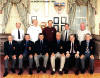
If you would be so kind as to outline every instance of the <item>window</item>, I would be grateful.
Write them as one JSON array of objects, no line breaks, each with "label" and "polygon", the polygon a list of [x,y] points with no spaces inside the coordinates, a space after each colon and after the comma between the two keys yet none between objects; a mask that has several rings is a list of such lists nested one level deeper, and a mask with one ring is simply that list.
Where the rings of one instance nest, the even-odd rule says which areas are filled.
[{"label": "window", "polygon": [[83,22],[87,25],[87,6],[77,6],[76,9],[75,17],[74,22],[72,28],[72,29],[74,32],[75,34],[80,28],[80,23]]}]

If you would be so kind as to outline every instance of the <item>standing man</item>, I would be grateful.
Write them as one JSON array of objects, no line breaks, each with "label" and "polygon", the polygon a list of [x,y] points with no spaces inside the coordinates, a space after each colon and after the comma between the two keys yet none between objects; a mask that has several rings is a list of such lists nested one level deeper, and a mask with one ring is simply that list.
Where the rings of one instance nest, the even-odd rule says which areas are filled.
[{"label": "standing man", "polygon": [[17,22],[16,24],[16,28],[17,29],[13,30],[11,34],[12,34],[13,38],[17,43],[17,49],[18,47],[17,52],[18,50],[17,55],[18,57],[19,55],[19,53],[21,49],[21,42],[24,38],[24,30],[21,29],[20,26],[21,28],[21,23]]},{"label": "standing man", "polygon": [[35,43],[38,39],[39,32],[40,33],[42,33],[42,29],[38,26],[38,21],[36,20],[32,20],[32,25],[28,28],[27,33],[28,35],[29,33],[31,41]]},{"label": "standing man", "polygon": [[89,30],[86,29],[85,24],[86,23],[81,23],[80,25],[80,29],[77,33],[78,39],[80,42],[80,44],[82,40],[83,41],[85,37],[85,36],[87,33],[91,34]]},{"label": "standing man", "polygon": [[90,34],[86,34],[85,36],[85,40],[81,42],[81,58],[80,56],[81,60],[82,68],[81,72],[84,73],[85,72],[85,68],[86,60],[89,60],[90,66],[90,74],[93,74],[94,66],[94,59],[95,47],[95,43],[94,43],[92,39],[91,41],[91,35]]},{"label": "standing man", "polygon": [[53,26],[52,28],[53,21],[51,20],[49,20],[48,23],[48,27],[44,28],[43,33],[45,38],[48,42],[49,49],[50,53],[53,47],[52,43],[56,40],[56,30]]},{"label": "standing man", "polygon": [[65,69],[65,73],[68,73],[69,67],[71,67],[75,66],[76,69],[75,74],[78,74],[79,72],[79,67],[80,55],[79,57],[80,49],[80,45],[78,40],[75,40],[75,35],[73,34],[70,35],[70,39],[71,40],[67,41],[66,50],[66,58]]},{"label": "standing man", "polygon": [[22,69],[23,65],[23,61],[27,61],[28,59],[29,63],[29,74],[32,74],[32,68],[33,60],[34,48],[34,44],[31,40],[30,42],[30,35],[29,34],[25,34],[25,41],[24,39],[21,43],[21,50],[19,56],[19,71],[18,75],[21,75],[23,72],[23,67]]},{"label": "standing man", "polygon": [[61,34],[62,33],[58,32],[56,34],[56,41],[52,44],[54,44],[54,49],[51,55],[51,62],[52,70],[51,74],[55,74],[55,65],[56,67],[55,62],[56,58],[60,58],[60,65],[59,74],[63,74],[63,70],[65,62],[65,54],[64,43],[61,39]]},{"label": "standing man", "polygon": [[62,40],[66,42],[67,41],[69,40],[69,35],[74,33],[71,31],[73,30],[70,30],[69,24],[65,24],[65,29],[66,30],[62,31],[61,36]]},{"label": "standing man", "polygon": [[[37,69],[37,73],[39,73],[41,70],[41,68],[43,72],[46,73],[46,69],[49,55],[48,52],[48,45],[46,41],[45,39],[44,41],[44,36],[41,32],[39,35],[39,39],[40,40],[36,41],[35,46],[35,50],[36,48],[35,52],[36,52],[34,56],[34,61],[35,59]],[[42,57],[43,61],[43,67],[39,67],[41,66],[39,62],[39,61]]]},{"label": "standing man", "polygon": [[12,60],[12,63],[11,68],[12,66],[11,70],[14,74],[15,73],[15,69],[16,57],[16,50],[17,52],[16,47],[16,42],[14,41],[12,36],[10,34],[8,37],[8,41],[4,42],[4,51],[5,55],[4,58],[4,62],[5,72],[3,76],[4,76],[4,77],[8,75],[8,61],[11,60]]}]

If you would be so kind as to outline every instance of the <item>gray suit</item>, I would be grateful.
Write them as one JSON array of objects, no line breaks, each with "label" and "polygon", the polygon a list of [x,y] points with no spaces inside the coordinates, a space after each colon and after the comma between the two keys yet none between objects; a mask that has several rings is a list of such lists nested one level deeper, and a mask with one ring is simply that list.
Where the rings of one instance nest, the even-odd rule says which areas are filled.
[{"label": "gray suit", "polygon": [[[64,42],[65,40],[66,34],[66,30],[65,30],[61,32],[61,38]],[[74,33],[71,31],[73,30],[69,30],[68,34],[67,32],[68,36],[68,40],[69,39],[69,35]]]}]

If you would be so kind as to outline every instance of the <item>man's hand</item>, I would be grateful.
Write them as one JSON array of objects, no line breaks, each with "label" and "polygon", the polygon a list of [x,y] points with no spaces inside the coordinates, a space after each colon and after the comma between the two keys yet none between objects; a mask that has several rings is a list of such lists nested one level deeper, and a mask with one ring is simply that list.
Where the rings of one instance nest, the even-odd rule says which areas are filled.
[{"label": "man's hand", "polygon": [[49,54],[47,53],[44,55],[49,56]]},{"label": "man's hand", "polygon": [[79,53],[76,53],[75,56],[77,58],[79,58]]},{"label": "man's hand", "polygon": [[12,58],[15,59],[16,59],[16,55],[13,55]]},{"label": "man's hand", "polygon": [[70,57],[70,54],[68,53],[66,53],[66,57]]},{"label": "man's hand", "polygon": [[91,55],[90,58],[93,59],[94,59],[94,55]]},{"label": "man's hand", "polygon": [[55,56],[54,51],[51,56]]},{"label": "man's hand", "polygon": [[61,56],[65,56],[63,52],[61,55]]},{"label": "man's hand", "polygon": [[7,54],[4,58],[4,60],[9,59],[9,56]]},{"label": "man's hand", "polygon": [[33,55],[31,54],[30,53],[29,58],[33,58]]},{"label": "man's hand", "polygon": [[36,52],[34,56],[37,56],[37,54]]},{"label": "man's hand", "polygon": [[21,55],[20,53],[19,59],[22,59],[23,57],[22,53]]},{"label": "man's hand", "polygon": [[82,54],[80,58],[83,59],[85,56]]}]

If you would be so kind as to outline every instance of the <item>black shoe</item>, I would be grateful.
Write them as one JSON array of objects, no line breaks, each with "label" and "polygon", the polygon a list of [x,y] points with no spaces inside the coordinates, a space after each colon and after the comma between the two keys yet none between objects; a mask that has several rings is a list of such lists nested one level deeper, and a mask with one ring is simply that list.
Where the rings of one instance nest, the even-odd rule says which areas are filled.
[{"label": "black shoe", "polygon": [[54,75],[55,73],[55,71],[53,71],[52,70],[51,75]]},{"label": "black shoe", "polygon": [[63,71],[59,71],[59,74],[62,75],[63,73]]},{"label": "black shoe", "polygon": [[46,74],[46,68],[44,66],[42,70],[44,74],[45,72]]},{"label": "black shoe", "polygon": [[84,74],[85,73],[85,69],[81,70],[81,73]]},{"label": "black shoe", "polygon": [[90,70],[90,74],[93,74],[93,70]]},{"label": "black shoe", "polygon": [[20,75],[24,72],[23,71],[21,68],[18,74],[19,75]]},{"label": "black shoe", "polygon": [[79,74],[79,70],[76,70],[75,73],[75,75],[78,75]]},{"label": "black shoe", "polygon": [[29,70],[29,74],[32,75],[33,73],[32,74],[32,69],[30,68]]},{"label": "black shoe", "polygon": [[37,72],[38,73],[40,73],[40,67],[38,67]]},{"label": "black shoe", "polygon": [[64,74],[68,74],[68,70],[64,70]]},{"label": "black shoe", "polygon": [[12,70],[11,68],[12,73],[17,73],[14,71],[16,70],[12,68]]},{"label": "black shoe", "polygon": [[6,71],[3,76],[4,77],[6,77],[8,74],[8,72]]}]

